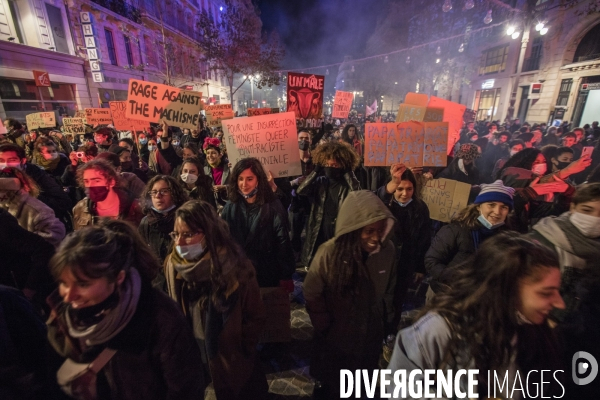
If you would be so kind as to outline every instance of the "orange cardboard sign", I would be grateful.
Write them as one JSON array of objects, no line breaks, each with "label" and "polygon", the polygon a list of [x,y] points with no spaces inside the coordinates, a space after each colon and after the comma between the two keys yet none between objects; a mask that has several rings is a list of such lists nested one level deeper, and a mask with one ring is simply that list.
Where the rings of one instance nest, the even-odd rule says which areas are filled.
[{"label": "orange cardboard sign", "polygon": [[332,118],[340,118],[344,119],[348,118],[349,113],[351,108],[354,97],[353,93],[349,92],[341,91],[337,90],[335,95],[333,109],[332,114]]},{"label": "orange cardboard sign", "polygon": [[458,141],[463,122],[463,116],[466,109],[466,106],[453,102],[432,96],[429,103],[429,107],[435,107],[444,109],[443,121],[448,123],[449,134],[448,132],[447,154],[449,154],[457,141]]},{"label": "orange cardboard sign", "polygon": [[202,94],[199,92],[189,91],[169,86],[141,80],[131,79],[129,81],[126,112],[125,116],[128,118],[152,122],[160,122],[165,121],[168,125],[191,129],[197,129],[200,117],[201,104]]},{"label": "orange cardboard sign", "polygon": [[128,131],[134,129],[137,131],[141,131],[145,128],[149,128],[150,126],[149,122],[141,120],[130,119],[126,117],[126,111],[127,103],[124,101],[109,101],[109,106],[112,116],[113,122],[113,126],[118,130]]},{"label": "orange cardboard sign", "polygon": [[396,119],[396,122],[402,122],[415,121],[419,122],[423,121],[426,110],[426,107],[417,106],[410,104],[400,104]]},{"label": "orange cardboard sign", "polygon": [[422,107],[426,107],[428,103],[428,96],[425,94],[421,94],[410,92],[406,94],[404,103]]},{"label": "orange cardboard sign", "polygon": [[424,123],[411,121],[400,123],[367,123],[365,127],[365,166],[387,166],[397,163],[403,163],[408,167],[431,166],[446,166],[447,162],[446,155],[446,148],[448,129],[448,123]]},{"label": "orange cardboard sign", "polygon": [[86,116],[86,123],[93,126],[100,125],[105,125],[112,124],[112,120],[111,113],[110,109],[106,108],[85,108]]},{"label": "orange cardboard sign", "polygon": [[218,127],[222,126],[222,119],[230,119],[234,117],[234,113],[231,104],[220,104],[218,105],[209,105],[204,107],[207,119],[207,125],[211,127]]}]

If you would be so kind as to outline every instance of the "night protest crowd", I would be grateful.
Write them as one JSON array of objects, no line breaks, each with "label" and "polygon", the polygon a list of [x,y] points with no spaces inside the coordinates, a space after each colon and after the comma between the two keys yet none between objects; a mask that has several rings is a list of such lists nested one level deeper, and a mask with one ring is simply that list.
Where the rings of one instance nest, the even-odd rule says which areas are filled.
[{"label": "night protest crowd", "polygon": [[[278,287],[290,294],[290,301],[304,303],[314,329],[310,365],[315,400],[340,398],[340,369],[468,369],[519,372],[525,386],[537,385],[544,396],[583,399],[597,398],[598,384],[576,385],[571,378],[571,359],[578,350],[600,356],[600,128],[597,122],[585,127],[533,125],[518,120],[466,122],[444,168],[377,167],[364,167],[364,128],[369,119],[353,116],[345,122],[327,117],[320,129],[298,128],[298,147],[303,175],[277,179],[253,157],[230,165],[221,129],[182,130],[162,124],[126,138],[110,126],[91,128],[81,137],[46,128],[28,131],[22,122],[12,118],[3,121],[8,133],[0,135],[0,399],[202,399],[210,382],[218,399],[267,399],[270,395],[259,351],[269,344],[258,343],[269,311],[262,302],[261,289]],[[447,178],[472,185],[468,205],[447,224],[432,220],[420,191],[429,179]],[[524,379],[530,371],[563,370],[555,379]],[[501,398],[534,398],[533,391],[505,394]],[[484,393],[489,375],[479,374],[479,393]]]}]

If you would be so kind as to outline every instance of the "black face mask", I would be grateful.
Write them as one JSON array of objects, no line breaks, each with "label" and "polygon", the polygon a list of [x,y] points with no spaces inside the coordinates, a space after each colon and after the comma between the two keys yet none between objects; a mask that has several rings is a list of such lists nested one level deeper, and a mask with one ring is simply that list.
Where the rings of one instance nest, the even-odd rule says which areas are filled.
[{"label": "black face mask", "polygon": [[87,196],[91,201],[95,203],[100,202],[106,199],[109,193],[109,188],[105,186],[98,186],[94,187],[90,187],[86,188],[86,192]]},{"label": "black face mask", "polygon": [[303,140],[299,142],[299,149],[303,151],[307,151],[309,148],[309,142],[304,140]]},{"label": "black face mask", "polygon": [[345,171],[341,168],[329,167],[324,167],[324,171],[327,178],[329,179],[338,180],[343,176],[344,172]]},{"label": "black face mask", "polygon": [[562,162],[558,161],[556,165],[556,167],[560,170],[564,169],[570,165],[572,163],[568,162]]},{"label": "black face mask", "polygon": [[126,161],[128,162],[121,162],[121,167],[122,171],[128,172],[133,170],[132,163],[131,161]]}]

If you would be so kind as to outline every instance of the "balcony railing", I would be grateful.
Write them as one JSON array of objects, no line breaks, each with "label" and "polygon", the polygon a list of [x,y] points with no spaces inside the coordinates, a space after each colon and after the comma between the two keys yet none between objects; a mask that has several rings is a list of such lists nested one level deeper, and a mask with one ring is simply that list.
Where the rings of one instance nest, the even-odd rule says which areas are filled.
[{"label": "balcony railing", "polygon": [[541,57],[532,57],[524,60],[523,65],[522,72],[526,72],[538,70],[539,69]]},{"label": "balcony railing", "polygon": [[122,0],[92,0],[93,2],[118,14],[132,21],[137,23],[141,23],[141,14],[139,9]]}]

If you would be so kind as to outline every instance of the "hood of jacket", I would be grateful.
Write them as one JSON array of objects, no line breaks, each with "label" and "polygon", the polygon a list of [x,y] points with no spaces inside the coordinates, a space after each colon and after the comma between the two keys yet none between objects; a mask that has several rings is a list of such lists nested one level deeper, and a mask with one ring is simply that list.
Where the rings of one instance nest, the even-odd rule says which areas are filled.
[{"label": "hood of jacket", "polygon": [[388,208],[377,196],[375,193],[365,190],[350,192],[342,204],[340,208],[336,222],[335,236],[336,238],[340,236],[362,228],[366,226],[384,219],[386,220],[386,226],[382,241],[387,239],[395,223],[396,219]]}]

